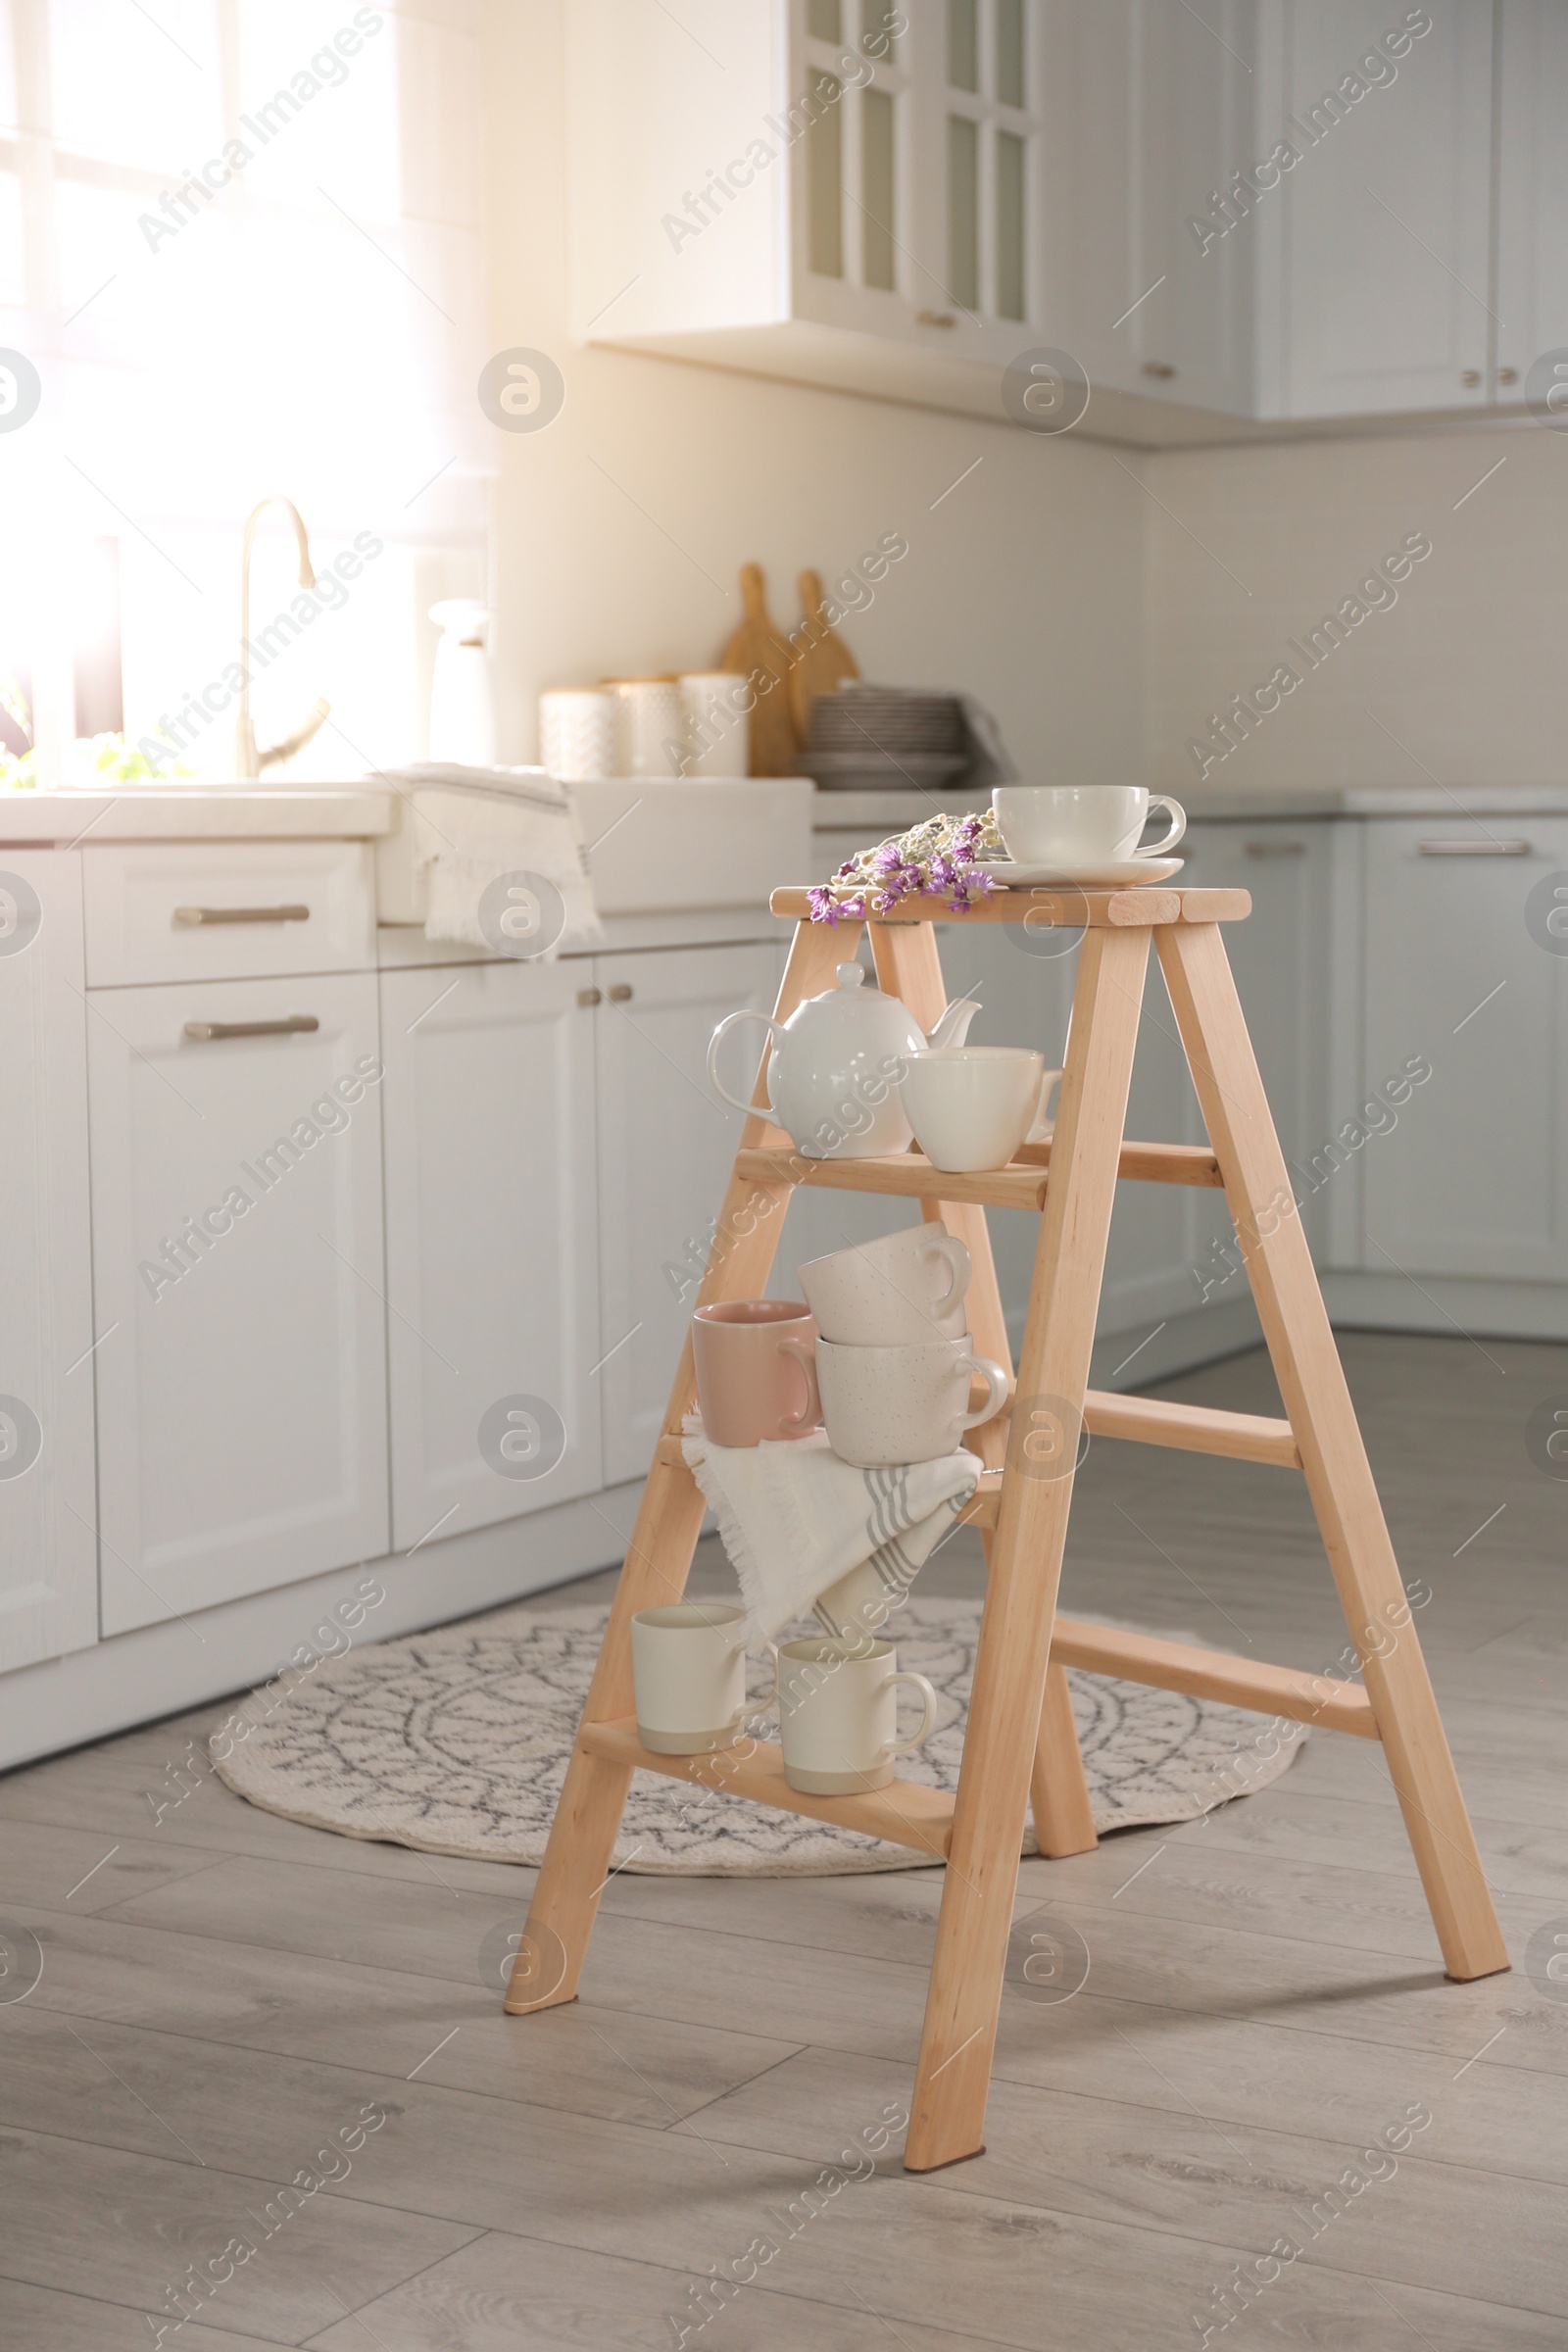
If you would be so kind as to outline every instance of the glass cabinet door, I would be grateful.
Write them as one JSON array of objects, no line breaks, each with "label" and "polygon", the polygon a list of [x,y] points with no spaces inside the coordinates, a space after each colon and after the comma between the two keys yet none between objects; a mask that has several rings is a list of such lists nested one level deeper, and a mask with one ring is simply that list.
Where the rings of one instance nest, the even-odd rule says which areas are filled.
[{"label": "glass cabinet door", "polygon": [[1030,101],[1038,31],[1021,0],[945,0],[945,159],[947,186],[947,267],[951,299],[963,310],[987,319],[1024,322],[1030,315],[1029,278],[1033,260],[1029,224],[1032,151],[1040,126]]},{"label": "glass cabinet door", "polygon": [[812,274],[883,293],[911,295],[908,250],[911,236],[904,191],[909,168],[910,125],[907,19],[885,0],[805,0],[801,98],[781,127],[805,140],[806,250]]}]

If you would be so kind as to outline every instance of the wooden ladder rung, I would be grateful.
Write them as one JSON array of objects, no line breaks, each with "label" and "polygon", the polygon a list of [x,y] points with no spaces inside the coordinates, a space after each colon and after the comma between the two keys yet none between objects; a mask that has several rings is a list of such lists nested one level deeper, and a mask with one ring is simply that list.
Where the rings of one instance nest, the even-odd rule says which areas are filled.
[{"label": "wooden ladder rung", "polygon": [[633,1718],[582,1725],[578,1742],[587,1753],[816,1819],[907,1846],[927,1855],[945,1857],[949,1849],[956,1799],[953,1792],[896,1779],[883,1788],[846,1796],[819,1796],[794,1789],[784,1778],[781,1749],[775,1742],[748,1741],[736,1748],[695,1756],[663,1756],[643,1747]]},{"label": "wooden ladder rung", "polygon": [[1102,1436],[1299,1470],[1302,1461],[1290,1421],[1111,1392],[1088,1391],[1085,1399],[1085,1420],[1092,1436]]},{"label": "wooden ladder rung", "polygon": [[1166,1641],[1148,1635],[1056,1617],[1050,1649],[1053,1661],[1099,1674],[1188,1693],[1373,1740],[1381,1738],[1368,1694],[1359,1685]]},{"label": "wooden ladder rung", "polygon": [[[1022,1146],[1016,1158],[1007,1167],[965,1174],[936,1169],[924,1155],[912,1152],[857,1159],[820,1159],[783,1149],[743,1150],[737,1154],[736,1172],[753,1182],[773,1185],[799,1184],[905,1197],[1042,1210],[1044,1206],[1051,1151],[1051,1142]],[[1223,1182],[1214,1153],[1204,1147],[1134,1142],[1121,1146],[1118,1175],[1124,1180],[1219,1188]]]}]

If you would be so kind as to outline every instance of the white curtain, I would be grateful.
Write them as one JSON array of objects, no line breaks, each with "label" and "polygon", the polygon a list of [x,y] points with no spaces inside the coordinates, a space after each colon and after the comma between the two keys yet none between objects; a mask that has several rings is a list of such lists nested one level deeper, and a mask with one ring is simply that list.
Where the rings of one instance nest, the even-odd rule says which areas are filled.
[{"label": "white curtain", "polygon": [[[123,591],[128,732],[200,689],[234,657],[238,528],[258,497],[283,491],[301,508],[319,563],[358,540],[381,545],[343,610],[324,612],[274,679],[279,711],[297,718],[330,671],[374,743],[319,742],[314,765],[335,774],[410,751],[413,601],[464,549],[480,547],[494,437],[474,395],[484,344],[478,0],[5,0],[0,56],[0,345],[36,368],[36,414],[7,430],[0,378],[0,667],[7,635],[46,635],[69,627],[82,547],[118,540]],[[281,541],[259,558],[255,612],[264,619],[296,592]],[[192,757],[208,773],[223,773],[222,728]]]}]

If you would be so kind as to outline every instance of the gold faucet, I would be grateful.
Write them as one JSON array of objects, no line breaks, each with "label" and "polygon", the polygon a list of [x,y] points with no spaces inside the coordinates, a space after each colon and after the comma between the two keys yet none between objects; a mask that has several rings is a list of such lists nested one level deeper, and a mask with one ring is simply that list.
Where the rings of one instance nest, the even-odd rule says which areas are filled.
[{"label": "gold faucet", "polygon": [[329,713],[331,705],[318,697],[301,727],[282,741],[264,750],[259,750],[250,709],[251,663],[250,627],[250,572],[253,545],[260,520],[270,504],[281,504],[291,520],[299,552],[299,586],[308,590],[316,586],[306,528],[298,511],[287,498],[271,497],[261,501],[247,517],[243,530],[241,564],[241,681],[235,738],[234,772],[239,779],[259,778],[268,765],[289,760],[314,737]]}]

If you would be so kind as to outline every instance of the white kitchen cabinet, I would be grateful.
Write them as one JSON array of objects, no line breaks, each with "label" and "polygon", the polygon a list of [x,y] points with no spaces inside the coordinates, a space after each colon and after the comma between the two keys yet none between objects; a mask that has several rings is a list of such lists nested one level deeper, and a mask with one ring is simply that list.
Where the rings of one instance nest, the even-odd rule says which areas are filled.
[{"label": "white kitchen cabinet", "polygon": [[393,1541],[400,1550],[595,1492],[603,1485],[601,1425],[594,1370],[600,1356],[594,983],[591,963],[570,958],[552,964],[515,960],[381,973],[383,1038]]},{"label": "white kitchen cabinet", "polygon": [[97,1641],[98,1611],[93,1442],[91,1256],[88,1224],[85,1019],[79,858],[69,853],[0,849],[0,1103],[4,1104],[4,1148],[0,1154],[0,1671],[82,1647]]},{"label": "white kitchen cabinet", "polygon": [[1547,352],[1568,350],[1568,11],[1559,0],[1497,0],[1497,273],[1495,293],[1498,399],[1520,401],[1532,363]]},{"label": "white kitchen cabinet", "polygon": [[1489,398],[1490,249],[1492,203],[1492,7],[1484,0],[1431,13],[1431,26],[1398,58],[1374,69],[1380,87],[1357,69],[1401,17],[1383,0],[1272,0],[1261,18],[1269,36],[1264,80],[1279,89],[1283,133],[1270,119],[1259,154],[1283,134],[1299,159],[1254,208],[1260,272],[1278,299],[1270,308],[1278,329],[1259,345],[1260,414],[1295,417],[1484,406]]},{"label": "white kitchen cabinet", "polygon": [[109,1636],[380,1555],[387,1547],[379,1047],[374,976],[334,974],[97,990],[87,1000],[103,1633]]},{"label": "white kitchen cabinet", "polygon": [[[1194,823],[1183,850],[1191,861],[1183,878],[1200,887],[1245,887],[1254,902],[1250,919],[1223,925],[1223,935],[1271,1111],[1301,1209],[1302,1223],[1315,1257],[1321,1260],[1326,1245],[1329,1182],[1319,1152],[1331,1131],[1330,1071],[1330,971],[1334,932],[1333,826],[1321,821],[1261,820]],[[1228,1235],[1228,1222],[1214,1221],[1214,1231]],[[1237,1296],[1234,1284],[1225,1285],[1225,1297]]]},{"label": "white kitchen cabinet", "polygon": [[1369,1099],[1412,1060],[1430,1064],[1431,1074],[1397,1109],[1398,1124],[1361,1146],[1367,1274],[1484,1277],[1560,1283],[1568,1280],[1568,957],[1551,951],[1544,927],[1555,875],[1568,893],[1568,818],[1490,816],[1485,824],[1455,819],[1389,819],[1367,827],[1365,987],[1363,1084]]},{"label": "white kitchen cabinet", "polygon": [[572,336],[996,415],[1001,368],[1046,335],[1052,223],[1043,106],[1050,24],[1028,0],[954,0],[904,8],[907,27],[889,42],[881,0],[694,0],[679,13],[625,9],[618,0],[575,0],[567,15]]},{"label": "white kitchen cabinet", "polygon": [[[744,1005],[771,1012],[784,960],[781,942],[631,954],[598,958],[593,971],[603,1001],[597,1014],[600,1196],[600,1368],[593,1383],[603,1426],[604,1481],[608,1486],[642,1476],[652,1457],[735,1152],[740,1118],[711,1093],[705,1064],[712,1030],[725,1014]],[[759,1023],[735,1040],[726,1061],[726,1081],[743,1094],[766,1036]]]},{"label": "white kitchen cabinet", "polygon": [[1250,415],[1252,405],[1252,249],[1247,228],[1200,236],[1189,223],[1205,219],[1228,174],[1256,161],[1251,64],[1256,48],[1254,0],[1208,0],[1201,15],[1155,0],[1054,0],[1038,15],[1045,59],[1050,234],[1043,318],[1097,385],[1233,415]]}]

